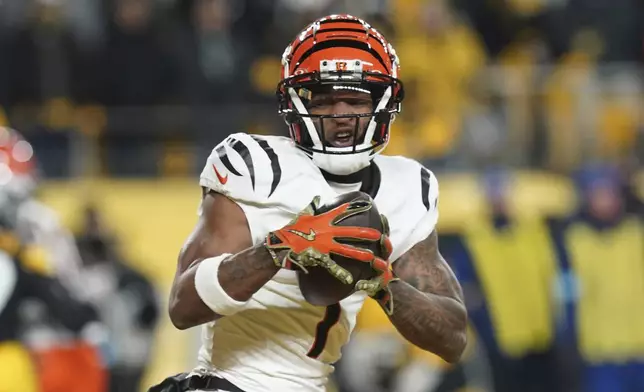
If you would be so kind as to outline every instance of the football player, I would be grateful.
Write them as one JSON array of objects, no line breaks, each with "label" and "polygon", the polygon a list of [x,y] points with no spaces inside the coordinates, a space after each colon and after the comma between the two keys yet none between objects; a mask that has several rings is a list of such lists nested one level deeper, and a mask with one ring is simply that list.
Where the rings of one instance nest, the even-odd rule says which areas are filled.
[{"label": "football player", "polygon": [[[38,249],[43,253],[42,259],[55,281],[59,282],[73,300],[88,304],[92,302],[82,277],[80,257],[73,236],[61,223],[57,213],[35,197],[40,178],[33,147],[18,131],[5,127],[0,127],[0,209],[2,213],[11,215],[8,219],[12,225],[12,233],[22,243]],[[31,296],[21,301],[24,310],[21,314],[25,328],[21,328],[21,338],[28,347],[40,366],[39,373],[40,388],[43,392],[71,391],[81,388],[85,391],[102,391],[105,387],[105,368],[98,345],[107,346],[107,333],[103,325],[95,319],[90,330],[94,332],[89,341],[87,336],[70,335],[68,329],[50,318],[50,306],[43,306],[42,297]]]},{"label": "football player", "polygon": [[0,197],[4,198],[15,207],[16,232],[23,242],[36,243],[47,252],[48,258],[57,277],[74,295],[83,296],[85,290],[80,275],[81,261],[73,236],[61,223],[57,213],[35,197],[41,177],[33,147],[19,131],[5,127],[0,127]]},{"label": "football player", "polygon": [[[321,18],[304,29],[286,49],[283,56],[282,80],[278,83],[279,111],[288,126],[290,138],[234,133],[213,149],[199,178],[203,193],[198,223],[182,249],[170,297],[169,314],[176,327],[184,329],[203,324],[199,365],[193,372],[169,378],[152,391],[203,390],[259,392],[264,391],[324,391],[327,379],[354,327],[357,315],[367,295],[377,299],[400,334],[419,348],[436,353],[450,363],[458,360],[466,344],[466,313],[459,284],[439,253],[435,227],[438,217],[438,183],[432,172],[409,158],[379,156],[389,140],[390,125],[401,106],[403,95],[398,56],[382,35],[363,20],[349,15],[333,15]],[[369,281],[354,281],[356,292],[337,304],[319,308],[306,302],[299,288],[296,271],[317,265],[345,283],[353,278],[330,259],[330,252],[371,264],[379,276]],[[390,236],[369,228],[334,226],[333,218],[351,206],[345,205],[326,213],[315,214],[318,203],[358,189],[370,195],[390,223]],[[382,242],[393,251],[386,260],[374,257],[373,253],[333,241],[340,236]]]},{"label": "football player", "polygon": [[[74,377],[69,376],[56,378],[61,382],[51,386],[52,378],[43,379],[49,370],[44,367],[57,363],[43,363],[43,356],[29,352],[22,339],[24,325],[21,319],[21,313],[26,301],[36,299],[44,305],[52,321],[58,325],[58,331],[64,331],[68,335],[76,336],[82,340],[92,340],[97,327],[97,314],[91,305],[76,300],[52,273],[51,265],[47,261],[38,245],[22,243],[15,232],[15,212],[6,199],[0,199],[0,364],[0,391],[101,391],[88,382],[87,368],[82,366],[73,366]],[[84,361],[74,361],[76,365],[82,365],[87,362],[89,350],[85,351]]]}]

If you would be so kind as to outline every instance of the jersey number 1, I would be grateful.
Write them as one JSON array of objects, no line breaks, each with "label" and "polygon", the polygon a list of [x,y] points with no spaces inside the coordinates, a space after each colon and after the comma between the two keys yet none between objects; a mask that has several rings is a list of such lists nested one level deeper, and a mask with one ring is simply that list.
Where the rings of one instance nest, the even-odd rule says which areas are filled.
[{"label": "jersey number 1", "polygon": [[330,329],[339,321],[341,313],[341,307],[339,303],[327,306],[323,319],[317,324],[315,338],[313,343],[307,355],[308,357],[317,358],[322,352],[326,345]]}]

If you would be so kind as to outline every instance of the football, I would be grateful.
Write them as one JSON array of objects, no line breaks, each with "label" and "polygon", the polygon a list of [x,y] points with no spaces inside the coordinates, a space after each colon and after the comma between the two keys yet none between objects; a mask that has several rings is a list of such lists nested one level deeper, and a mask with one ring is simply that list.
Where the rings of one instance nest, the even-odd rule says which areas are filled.
[{"label": "football", "polygon": [[[333,260],[352,274],[353,284],[345,284],[336,279],[322,267],[314,267],[308,268],[308,274],[302,271],[298,272],[298,280],[300,289],[307,302],[317,306],[328,306],[336,303],[352,294],[354,290],[355,283],[360,280],[373,278],[376,273],[369,264],[337,255],[331,254]],[[384,233],[388,231],[380,216],[375,204],[369,195],[359,191],[354,191],[340,196],[318,208],[317,213],[329,211],[347,202],[354,202],[371,203],[371,208],[365,211],[348,217],[339,222],[338,226],[357,226],[374,228]],[[376,256],[384,257],[379,241],[359,241],[347,239],[337,239],[342,243],[371,250]]]}]

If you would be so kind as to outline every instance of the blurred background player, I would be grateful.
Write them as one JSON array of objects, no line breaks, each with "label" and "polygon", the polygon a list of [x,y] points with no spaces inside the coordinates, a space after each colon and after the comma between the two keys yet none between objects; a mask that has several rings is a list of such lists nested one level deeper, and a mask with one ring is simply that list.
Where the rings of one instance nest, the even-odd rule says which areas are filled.
[{"label": "blurred background player", "polygon": [[[37,200],[35,196],[39,180],[37,163],[31,144],[13,129],[0,127],[0,154],[2,158],[3,181],[0,185],[0,196],[4,200],[3,211],[11,220],[12,233],[23,245],[39,249],[41,260],[53,277],[63,285],[69,298],[91,304],[90,298],[85,295],[87,287],[82,275],[79,255],[72,235],[67,229],[62,227],[55,212]],[[86,330],[87,334],[83,336],[73,333],[56,318],[52,318],[48,307],[41,296],[31,295],[20,301],[21,331],[20,337],[37,359],[40,390],[53,392],[77,388],[84,383],[87,390],[103,391],[106,385],[105,366],[96,345],[103,344],[108,337],[96,314],[91,327]],[[82,370],[82,383],[74,373]]]},{"label": "blurred background player", "polygon": [[511,199],[512,189],[516,179],[515,173],[504,168],[491,168],[481,176],[480,186],[487,207],[483,216],[472,220],[461,232],[444,235],[446,257],[454,268],[467,294],[467,303],[476,337],[483,350],[491,376],[494,391],[565,391],[559,385],[557,370],[559,366],[553,344],[556,312],[554,290],[557,274],[557,263],[550,239],[547,222],[543,217],[535,214],[518,215]]},{"label": "blurred background player", "polygon": [[110,354],[109,381],[109,392],[138,391],[149,359],[160,311],[157,291],[143,275],[129,266],[120,254],[115,237],[104,224],[99,212],[92,206],[88,206],[84,212],[83,223],[80,230],[81,234],[76,239],[83,264],[83,275],[89,296],[96,305],[101,320],[110,332],[109,349]]},{"label": "blurred background player", "polygon": [[567,349],[568,359],[577,359],[571,369],[577,375],[575,388],[581,391],[608,391],[632,392],[644,389],[644,318],[632,311],[639,308],[644,299],[644,217],[638,209],[629,207],[627,201],[634,201],[632,196],[624,193],[631,179],[619,171],[615,165],[590,164],[577,172],[574,179],[580,202],[577,212],[555,225],[554,235],[561,264],[559,291],[564,311],[559,326],[560,347]]},{"label": "blurred background player", "polygon": [[[47,371],[43,366],[59,366],[59,362],[66,362],[67,358],[47,352],[38,352],[24,342],[25,321],[21,315],[26,301],[37,300],[46,312],[50,323],[55,323],[58,329],[79,342],[90,338],[96,327],[98,317],[92,306],[74,299],[53,274],[51,267],[36,243],[22,243],[16,232],[16,208],[5,198],[0,203],[0,359],[2,365],[0,372],[0,390],[4,392],[31,391],[69,391],[80,390],[77,383],[83,383],[86,391],[103,391],[102,387],[107,380],[95,377],[93,369],[86,364],[97,364],[92,357],[93,351],[84,351],[85,356],[79,357],[79,349],[68,354],[76,366],[64,370],[74,373],[75,377],[65,377],[59,374],[43,379]],[[55,346],[59,349],[64,350],[62,346]]]}]

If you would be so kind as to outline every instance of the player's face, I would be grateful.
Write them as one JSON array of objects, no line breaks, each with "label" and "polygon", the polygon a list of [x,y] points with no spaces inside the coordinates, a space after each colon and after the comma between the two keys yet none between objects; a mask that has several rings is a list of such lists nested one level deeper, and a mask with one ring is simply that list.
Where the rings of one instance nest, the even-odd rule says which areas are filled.
[{"label": "player's face", "polygon": [[[330,93],[326,93],[314,94],[311,98],[308,108],[309,112],[314,115],[340,115],[367,114],[373,112],[373,102],[370,94],[356,91],[335,91]],[[336,147],[350,147],[354,145],[355,138],[361,139],[370,120],[369,116],[357,118],[327,118],[317,121],[324,121],[323,126],[318,122],[315,126],[320,130],[323,128],[325,141],[329,146]],[[356,122],[358,122],[357,135],[356,132]]]}]

